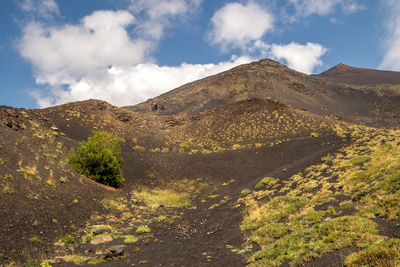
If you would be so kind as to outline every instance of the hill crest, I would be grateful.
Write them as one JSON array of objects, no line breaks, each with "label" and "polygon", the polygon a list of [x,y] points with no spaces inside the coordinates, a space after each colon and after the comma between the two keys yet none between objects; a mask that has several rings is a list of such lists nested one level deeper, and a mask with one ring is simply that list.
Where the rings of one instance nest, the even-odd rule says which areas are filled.
[{"label": "hill crest", "polygon": [[324,80],[332,82],[353,85],[363,85],[370,86],[383,84],[398,85],[400,84],[400,72],[363,68],[355,67],[341,63],[332,68],[319,74],[315,76]]}]

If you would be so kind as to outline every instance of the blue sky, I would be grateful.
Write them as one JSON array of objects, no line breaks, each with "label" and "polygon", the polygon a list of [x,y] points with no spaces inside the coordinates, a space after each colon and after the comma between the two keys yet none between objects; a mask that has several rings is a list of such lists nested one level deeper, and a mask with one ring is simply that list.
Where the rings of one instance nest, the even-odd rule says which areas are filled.
[{"label": "blue sky", "polygon": [[0,7],[0,105],[31,108],[43,107],[90,98],[102,99],[118,106],[131,105],[144,101],[191,81],[215,74],[241,64],[264,58],[270,58],[281,62],[298,71],[306,73],[318,73],[340,63],[361,67],[400,71],[400,3],[395,0],[247,0],[240,1],[189,0],[2,0]]}]

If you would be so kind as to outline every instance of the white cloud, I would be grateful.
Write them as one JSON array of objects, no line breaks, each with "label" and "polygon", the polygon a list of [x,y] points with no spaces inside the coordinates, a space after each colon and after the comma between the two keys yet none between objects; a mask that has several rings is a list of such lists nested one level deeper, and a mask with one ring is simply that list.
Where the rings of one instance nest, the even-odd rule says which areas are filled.
[{"label": "white cloud", "polygon": [[54,0],[19,0],[17,2],[21,9],[26,12],[32,13],[43,18],[48,19],[52,18],[55,15],[59,15],[59,10],[58,6],[55,2]]},{"label": "white cloud", "polygon": [[[77,24],[72,25],[68,24],[56,27],[43,24],[33,21],[27,24],[23,31],[23,35],[19,43],[19,51],[22,56],[31,62],[35,70],[36,82],[43,87],[30,93],[41,107],[91,98],[101,99],[116,105],[132,105],[165,92],[183,84],[221,72],[241,64],[250,62],[252,59],[248,57],[233,58],[228,61],[215,64],[188,64],[184,63],[179,66],[160,66],[152,63],[149,54],[154,48],[169,22],[177,16],[183,17],[188,12],[192,12],[192,7],[198,7],[201,1],[197,0],[184,1],[180,0],[148,0],[144,1],[132,0],[132,4],[138,4],[130,11],[96,11],[85,17]],[[131,29],[141,30],[150,25],[155,26],[159,31],[146,36],[140,32],[134,40],[128,33]],[[137,15],[136,18],[131,12]]]},{"label": "white cloud", "polygon": [[163,36],[165,28],[170,27],[171,21],[175,18],[184,18],[189,13],[195,12],[201,4],[202,0],[130,0],[130,5],[128,9],[135,14],[142,15],[138,17],[143,17],[140,22],[137,30],[144,36],[157,40],[161,39]]},{"label": "white cloud", "polygon": [[220,46],[222,50],[226,50],[228,47],[239,48],[244,48],[251,42],[261,39],[265,34],[267,32],[273,28],[273,22],[274,18],[272,14],[251,0],[248,4],[244,5],[240,3],[228,3],[220,9],[215,12],[211,20],[212,24],[212,29],[209,38],[211,44]]},{"label": "white cloud", "polygon": [[343,12],[348,13],[354,13],[360,10],[364,9],[364,6],[358,3],[357,0],[288,0],[294,6],[296,14],[290,18],[291,22],[297,21],[300,17],[304,17],[309,16],[315,14],[322,16],[330,15],[330,14],[334,13],[337,8],[341,8]]},{"label": "white cloud", "polygon": [[386,39],[384,43],[385,54],[383,59],[378,68],[399,71],[400,71],[400,2],[393,0],[385,0],[384,2],[388,10],[389,14],[387,23],[386,28],[387,26],[387,35]]},{"label": "white cloud", "polygon": [[[152,63],[150,54],[158,44],[164,33],[166,28],[172,26],[176,19],[184,19],[200,7],[201,0],[130,0],[131,5],[129,11],[96,11],[85,17],[78,24],[67,24],[59,26],[48,26],[34,20],[26,25],[19,43],[19,53],[33,64],[36,82],[46,89],[39,89],[31,93],[40,107],[91,98],[101,99],[116,105],[133,105],[189,82],[215,74],[262,57],[272,57],[278,60],[285,60],[291,68],[310,74],[316,66],[322,64],[320,58],[327,50],[320,45],[309,43],[302,45],[294,43],[287,45],[265,44],[261,38],[273,28],[273,15],[251,0],[248,4],[233,3],[227,4],[215,13],[212,20],[213,27],[211,37],[212,43],[223,48],[241,48],[244,54],[258,55],[254,57],[244,56],[215,64],[182,64],[178,66],[161,66]],[[58,6],[50,14],[58,14]],[[39,0],[24,0],[28,3]],[[40,0],[49,3],[54,0]],[[26,11],[32,12],[27,5]],[[132,37],[133,32],[136,37]]]},{"label": "white cloud", "polygon": [[33,92],[32,95],[36,99],[39,106],[42,107],[73,101],[82,100],[90,98],[101,99],[118,106],[131,105],[136,104],[192,81],[216,74],[234,67],[238,65],[251,62],[254,59],[247,57],[238,57],[228,61],[215,64],[188,64],[184,63],[179,66],[172,67],[168,66],[159,66],[155,64],[140,64],[133,66],[114,66],[110,68],[91,72],[78,81],[70,84],[67,90],[53,88],[48,92],[44,94],[40,91]]},{"label": "white cloud", "polygon": [[104,68],[110,65],[128,65],[140,63],[151,48],[151,45],[141,40],[132,40],[127,33],[126,27],[134,23],[134,18],[128,11],[97,11],[83,18],[80,24],[76,25],[65,25],[61,27],[47,27],[34,22],[28,23],[24,30],[23,36],[19,44],[19,50],[22,56],[27,59],[33,64],[36,73],[35,75],[37,83],[42,84],[48,83],[53,86],[61,84],[67,84],[79,79],[91,70]]},{"label": "white cloud", "polygon": [[301,45],[297,43],[293,42],[287,45],[281,45],[273,44],[270,49],[268,53],[273,59],[278,60],[284,59],[287,63],[289,67],[296,70],[307,74],[311,74],[316,66],[322,65],[320,58],[327,50],[326,48],[319,44],[312,43],[308,43],[305,45]]}]

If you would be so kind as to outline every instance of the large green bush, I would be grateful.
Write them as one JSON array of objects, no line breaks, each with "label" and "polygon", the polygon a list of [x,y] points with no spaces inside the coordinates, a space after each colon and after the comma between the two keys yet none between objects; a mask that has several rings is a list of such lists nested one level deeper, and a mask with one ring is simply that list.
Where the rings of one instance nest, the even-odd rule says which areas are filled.
[{"label": "large green bush", "polygon": [[122,161],[120,143],[125,141],[122,139],[114,136],[110,133],[102,131],[94,131],[85,143],[85,141],[81,142],[79,148],[75,151],[73,148],[69,160],[76,171],[100,183],[118,188],[124,180],[123,174],[121,169]]}]

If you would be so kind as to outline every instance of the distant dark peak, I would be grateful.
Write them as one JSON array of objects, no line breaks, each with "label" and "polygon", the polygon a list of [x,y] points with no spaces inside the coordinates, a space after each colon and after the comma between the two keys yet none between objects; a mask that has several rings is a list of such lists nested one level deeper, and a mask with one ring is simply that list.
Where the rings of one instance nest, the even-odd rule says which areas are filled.
[{"label": "distant dark peak", "polygon": [[341,63],[328,70],[317,75],[320,78],[328,81],[352,85],[367,85],[390,84],[400,84],[400,72],[386,71],[355,67]]},{"label": "distant dark peak", "polygon": [[355,69],[355,67],[348,65],[347,65],[343,63],[340,63],[338,64],[327,71],[334,70],[344,70]]},{"label": "distant dark peak", "polygon": [[339,68],[347,68],[352,67],[343,63],[340,63],[334,67]]}]

